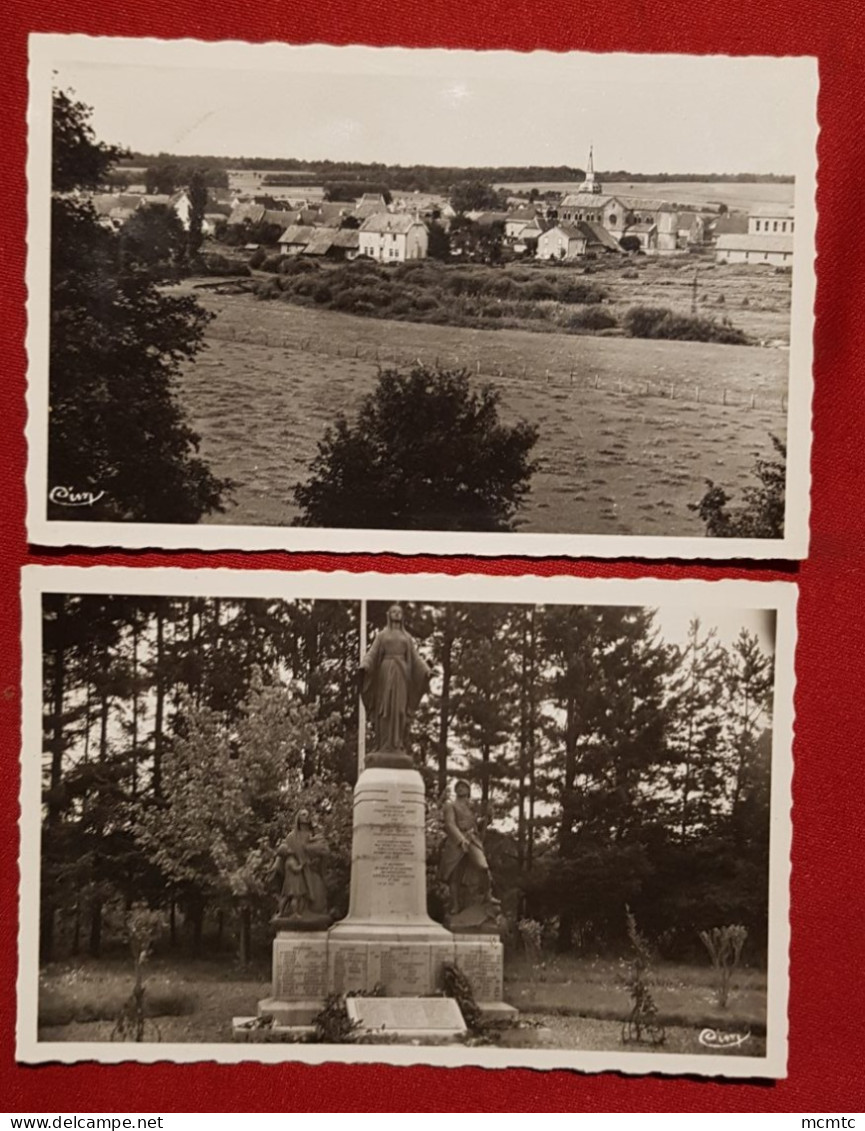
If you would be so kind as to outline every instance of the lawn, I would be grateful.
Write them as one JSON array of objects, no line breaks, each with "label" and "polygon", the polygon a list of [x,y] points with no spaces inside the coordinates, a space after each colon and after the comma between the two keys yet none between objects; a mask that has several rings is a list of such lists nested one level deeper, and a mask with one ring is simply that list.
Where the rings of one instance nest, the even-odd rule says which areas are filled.
[{"label": "lawn", "polygon": [[[731,1051],[760,1056],[764,1051],[766,976],[746,970],[736,977],[727,1012],[713,1006],[709,968],[678,965],[659,967],[653,991],[668,1038],[659,1048],[621,1045],[621,1024],[628,1011],[628,997],[619,980],[619,966],[615,962],[556,958],[531,969],[525,961],[513,960],[506,965],[504,998],[520,1010],[520,1025],[503,1033],[501,1043],[509,1047],[647,1051],[706,1054],[711,1051],[699,1042],[700,1030],[707,1026],[730,1032],[751,1032],[745,1045]],[[170,957],[156,958],[146,976],[146,999],[152,1006],[145,1039],[165,1043],[218,1043],[231,1041],[231,1017],[253,1015],[257,1001],[270,995],[269,968],[262,962],[244,973],[227,954],[218,960],[194,960]],[[110,1042],[115,1017],[133,985],[129,959],[117,959],[53,963],[41,973],[39,992],[39,1040],[45,1042]]]},{"label": "lawn", "polygon": [[785,434],[788,354],[782,349],[536,333],[517,330],[490,331],[381,320],[255,299],[249,295],[217,295],[201,294],[201,303],[218,315],[208,328],[208,348],[182,374],[179,392],[214,472],[236,481],[234,497],[226,512],[207,521],[236,524],[289,525],[298,513],[292,497],[293,486],[304,478],[320,437],[339,411],[353,414],[362,396],[374,387],[379,366],[408,366],[415,360],[467,369],[502,390],[502,417],[511,422],[522,418],[539,425],[538,468],[519,522],[525,532],[672,535],[701,535],[703,526],[687,506],[701,497],[707,477],[735,490],[750,482],[755,457],[773,455],[770,434]]}]

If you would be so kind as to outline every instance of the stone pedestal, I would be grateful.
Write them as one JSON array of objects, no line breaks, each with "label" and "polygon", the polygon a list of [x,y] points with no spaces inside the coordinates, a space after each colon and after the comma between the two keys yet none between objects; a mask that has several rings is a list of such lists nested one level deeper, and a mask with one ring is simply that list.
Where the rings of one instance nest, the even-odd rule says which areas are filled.
[{"label": "stone pedestal", "polygon": [[471,982],[478,1002],[488,1014],[500,1017],[512,1010],[502,1003],[503,951],[499,937],[487,934],[453,934],[428,916],[426,904],[425,798],[422,778],[415,769],[374,766],[360,774],[354,793],[350,905],[347,917],[326,931],[280,931],[273,944],[273,995],[259,1003],[258,1016],[272,1015],[278,1028],[308,1025],[321,1008],[328,994],[378,990],[389,998],[427,998],[442,989],[442,968],[445,962],[457,962]]}]

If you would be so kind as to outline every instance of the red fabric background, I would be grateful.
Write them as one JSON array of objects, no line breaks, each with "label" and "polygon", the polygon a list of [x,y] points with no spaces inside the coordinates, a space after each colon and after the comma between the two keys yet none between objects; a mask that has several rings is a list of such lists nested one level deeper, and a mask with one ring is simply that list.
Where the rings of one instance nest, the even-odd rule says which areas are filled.
[{"label": "red fabric background", "polygon": [[[861,648],[865,591],[862,490],[863,367],[860,334],[865,334],[861,216],[865,145],[865,17],[857,0],[664,0],[622,0],[606,7],[580,0],[443,0],[299,4],[238,0],[139,0],[129,6],[106,0],[12,0],[1,15],[0,64],[3,103],[0,280],[2,284],[2,464],[0,468],[2,619],[0,626],[0,721],[3,763],[0,778],[0,1095],[10,1111],[530,1111],[855,1111],[862,1106],[863,988],[862,869],[865,658]],[[24,326],[26,35],[31,31],[443,47],[751,54],[814,54],[820,59],[819,283],[817,309],[811,555],[799,568],[544,561],[346,557],[275,554],[85,554],[28,551],[24,528]],[[25,561],[81,564],[219,566],[246,568],[525,572],[617,576],[798,578],[801,584],[794,795],[789,1079],[775,1083],[488,1070],[296,1065],[17,1066],[14,1061],[20,650],[17,571]]]}]

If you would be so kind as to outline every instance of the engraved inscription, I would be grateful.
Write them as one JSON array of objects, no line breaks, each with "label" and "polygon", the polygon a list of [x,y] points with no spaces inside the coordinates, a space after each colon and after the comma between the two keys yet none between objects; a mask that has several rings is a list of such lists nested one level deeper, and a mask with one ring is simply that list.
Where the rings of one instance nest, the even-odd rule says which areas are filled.
[{"label": "engraved inscription", "polygon": [[372,1030],[387,1030],[399,1032],[418,1031],[459,1032],[465,1030],[465,1025],[456,1003],[450,998],[406,998],[397,1000],[376,998],[360,999],[350,999],[347,1003],[349,1016],[360,1021],[364,1028]]},{"label": "engraved inscription", "polygon": [[277,948],[274,984],[274,998],[285,1000],[315,998],[324,996],[327,991],[327,958],[325,946],[304,944],[295,944],[288,946],[281,946]]},{"label": "engraved inscription", "polygon": [[415,944],[410,946],[398,946],[383,948],[381,955],[381,970],[380,979],[387,994],[392,996],[409,995],[422,995],[430,991],[430,951],[428,946]]},{"label": "engraved inscription", "polygon": [[341,944],[333,950],[333,989],[338,992],[346,992],[352,990],[368,990],[368,949],[367,944],[360,944]]}]

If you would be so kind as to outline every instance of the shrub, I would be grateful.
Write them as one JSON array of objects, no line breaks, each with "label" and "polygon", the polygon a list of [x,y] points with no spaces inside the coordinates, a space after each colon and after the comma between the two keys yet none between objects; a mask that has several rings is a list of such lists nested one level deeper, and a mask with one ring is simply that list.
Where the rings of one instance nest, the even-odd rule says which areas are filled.
[{"label": "shrub", "polygon": [[601,288],[594,284],[576,281],[568,281],[559,284],[556,296],[560,302],[571,304],[593,304],[600,303],[607,294]]},{"label": "shrub", "polygon": [[699,932],[699,936],[709,953],[716,976],[715,993],[719,1008],[726,1009],[728,1004],[731,978],[740,961],[741,953],[748,934],[747,929],[741,925],[729,925]]},{"label": "shrub", "polygon": [[303,514],[298,525],[391,529],[498,531],[511,529],[514,516],[528,490],[535,464],[530,454],[538,439],[537,428],[524,422],[508,427],[499,420],[499,394],[491,385],[475,385],[465,371],[440,370],[417,363],[408,375],[391,369],[381,373],[376,390],[362,400],[355,421],[339,415],[333,427],[327,429],[310,466],[310,480],[295,489],[295,498]]},{"label": "shrub", "polygon": [[630,909],[626,907],[626,923],[628,939],[631,945],[632,953],[625,981],[625,985],[632,1002],[632,1008],[622,1027],[622,1043],[648,1043],[654,1045],[662,1044],[666,1037],[665,1029],[657,1020],[657,1008],[651,992],[652,972],[651,950],[646,939],[638,930],[635,918]]},{"label": "shrub", "polygon": [[562,324],[568,330],[581,331],[579,330],[599,331],[616,327],[618,323],[614,315],[608,311],[597,307],[588,307],[588,308],[568,313]]},{"label": "shrub", "polygon": [[267,251],[263,248],[260,247],[251,254],[249,261],[249,267],[253,269],[259,269],[267,257]]},{"label": "shrub", "polygon": [[689,505],[689,509],[698,513],[706,527],[706,534],[711,537],[744,537],[783,538],[784,526],[786,471],[786,445],[773,435],[771,440],[779,458],[774,460],[757,459],[755,471],[760,484],[743,489],[744,505],[732,512],[727,508],[732,498],[725,490],[710,480],[706,481],[707,489],[699,503]]},{"label": "shrub", "polygon": [[747,344],[748,339],[745,333],[725,320],[721,322],[693,315],[676,314],[668,308],[644,306],[631,307],[624,316],[623,326],[628,336],[651,339],[679,340],[735,344]]},{"label": "shrub", "polygon": [[273,254],[265,258],[261,264],[261,270],[273,273],[278,272],[285,257],[281,254]]}]

